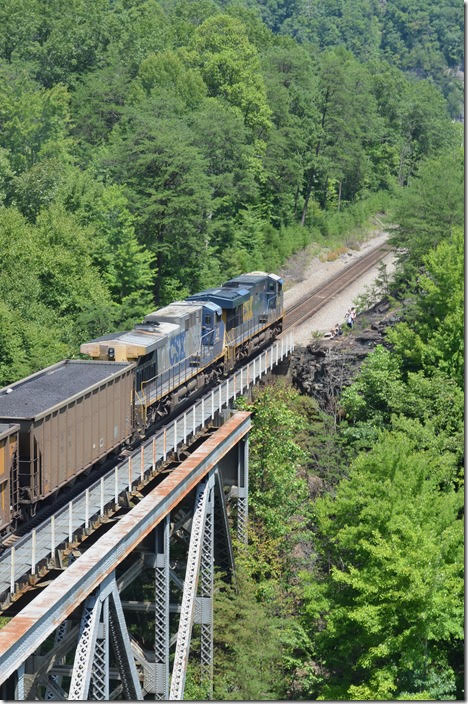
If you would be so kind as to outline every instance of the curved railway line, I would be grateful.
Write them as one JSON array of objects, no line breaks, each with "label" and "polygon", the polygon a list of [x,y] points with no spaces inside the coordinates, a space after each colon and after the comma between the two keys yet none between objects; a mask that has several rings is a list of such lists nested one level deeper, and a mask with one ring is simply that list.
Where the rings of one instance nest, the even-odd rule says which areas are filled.
[{"label": "curved railway line", "polygon": [[[220,412],[229,402],[277,364],[294,347],[292,330],[317,312],[340,292],[355,281],[391,251],[391,247],[385,244],[374,249],[349,265],[322,285],[317,287],[286,310],[284,318],[284,331],[273,345],[269,346],[241,370],[237,370],[200,400],[195,400],[178,410],[179,420],[170,418],[157,430],[158,458],[155,457],[155,441],[150,438],[127,454],[134,457],[133,470],[130,456],[116,481],[111,478],[109,490],[104,488],[102,475],[109,473],[109,463],[105,463],[98,471],[81,482],[54,507],[55,513],[48,511],[42,512],[18,533],[7,538],[0,553],[0,613],[11,604],[11,596],[16,592],[17,596],[37,580],[28,578],[25,583],[21,576],[28,572],[37,573],[34,567],[35,561],[44,568],[47,561],[41,560],[39,547],[42,541],[44,550],[54,555],[57,548],[51,546],[49,532],[43,541],[38,538],[47,523],[52,521],[52,541],[62,545],[70,553],[77,544],[76,537],[81,531],[70,508],[82,500],[86,527],[83,537],[99,529],[108,506],[114,507],[110,515],[121,503],[122,490],[128,498],[154,479],[155,459],[163,464],[176,456],[178,442],[187,452],[189,435],[193,443],[198,433],[204,429],[206,417],[214,418],[215,412]],[[25,549],[24,570],[19,565],[22,545]],[[156,473],[170,471],[171,465],[163,469],[160,465]],[[34,545],[32,549],[35,557],[28,558],[31,540]],[[4,597],[10,585],[10,599]],[[11,551],[16,552],[16,567]],[[153,471],[142,470],[149,466]],[[95,493],[94,502],[89,500]]]},{"label": "curved railway line", "polygon": [[[155,699],[168,698],[168,685],[171,681],[171,699],[182,699],[194,611],[199,599],[206,612],[213,607],[213,561],[223,559],[219,549],[230,552],[228,518],[224,501],[224,487],[218,467],[205,482],[201,481],[233,445],[232,450],[251,426],[247,413],[227,420],[232,401],[277,367],[294,349],[294,330],[384,257],[391,250],[385,244],[367,253],[284,311],[284,332],[273,342],[211,389],[207,387],[189,406],[131,449],[124,450],[119,458],[109,458],[111,467],[83,478],[87,488],[73,486],[71,499],[60,508],[56,503],[49,516],[38,514],[21,536],[15,534],[0,556],[0,613],[13,621],[5,626],[0,651],[0,684],[3,693],[15,692],[14,699],[25,699],[26,687],[45,699],[86,699],[92,684],[94,698],[142,699],[144,693],[155,693]],[[122,605],[131,609],[137,604],[147,613],[149,604],[154,616],[155,639],[152,659],[129,635]],[[181,502],[197,484],[197,489],[184,575],[173,572],[185,567],[169,561],[169,542],[187,522],[187,506]],[[154,567],[155,602],[122,602],[119,593],[148,566]],[[248,443],[243,443],[231,461],[238,480],[232,479],[238,501],[238,516],[247,511]],[[212,659],[212,633],[200,619],[207,657]],[[181,613],[177,630],[171,637],[169,610]],[[184,591],[179,604],[169,588],[171,578]],[[156,538],[153,548],[143,547],[142,538],[151,532]],[[203,597],[196,597],[196,574],[205,582]],[[169,648],[176,643],[172,679],[169,674]],[[71,677],[68,696],[63,687],[63,678]],[[131,563],[124,562],[135,549],[140,550]],[[46,639],[55,631],[54,644]],[[111,639],[115,661],[110,660]],[[26,665],[30,654],[38,658]],[[120,684],[111,691],[111,681]],[[73,657],[73,666],[65,664]]]},{"label": "curved railway line", "polygon": [[336,274],[324,284],[317,287],[286,310],[284,318],[284,329],[287,330],[292,327],[300,325],[317,312],[338,294],[355,281],[389,253],[392,249],[389,245],[383,244],[361,257],[341,271]]}]

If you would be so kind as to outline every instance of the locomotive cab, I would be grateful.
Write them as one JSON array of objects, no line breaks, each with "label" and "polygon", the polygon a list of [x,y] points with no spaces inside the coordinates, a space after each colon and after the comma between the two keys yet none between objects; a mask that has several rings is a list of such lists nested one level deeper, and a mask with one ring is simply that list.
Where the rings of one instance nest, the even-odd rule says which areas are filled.
[{"label": "locomotive cab", "polygon": [[224,341],[224,324],[222,318],[222,311],[221,307],[211,302],[208,301],[203,303],[202,314],[202,336],[201,341],[203,346],[212,347],[221,341],[221,348]]},{"label": "locomotive cab", "polygon": [[269,274],[268,277],[267,291],[266,295],[267,299],[267,306],[269,310],[277,310],[282,311],[283,305],[283,282],[282,278],[274,274]]},{"label": "locomotive cab", "polygon": [[217,308],[222,310],[222,319],[226,334],[226,341],[230,341],[238,329],[243,323],[246,317],[245,310],[250,310],[250,292],[245,288],[239,288],[235,289],[224,286],[216,289],[209,289],[197,294],[191,296],[186,300],[209,301],[217,306]]}]

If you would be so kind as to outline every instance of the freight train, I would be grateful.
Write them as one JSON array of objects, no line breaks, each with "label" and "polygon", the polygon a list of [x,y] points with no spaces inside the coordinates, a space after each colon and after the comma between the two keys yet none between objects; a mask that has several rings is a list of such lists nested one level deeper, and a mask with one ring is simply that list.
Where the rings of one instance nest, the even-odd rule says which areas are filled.
[{"label": "freight train", "polygon": [[283,294],[281,277],[263,272],[253,272],[229,280],[219,287],[205,290],[150,313],[130,331],[109,334],[82,344],[79,351],[89,359],[62,361],[0,390],[0,536],[7,534],[21,522],[34,516],[39,508],[50,502],[83,472],[90,471],[98,462],[143,434],[154,422],[175,410],[177,406],[230,372],[237,364],[262,348],[281,332],[283,321]]}]

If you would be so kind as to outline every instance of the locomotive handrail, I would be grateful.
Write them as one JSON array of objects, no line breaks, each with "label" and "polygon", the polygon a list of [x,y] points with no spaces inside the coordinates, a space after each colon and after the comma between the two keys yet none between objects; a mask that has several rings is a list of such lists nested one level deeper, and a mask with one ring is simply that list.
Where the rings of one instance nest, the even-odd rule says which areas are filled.
[{"label": "locomotive handrail", "polygon": [[275,320],[279,319],[280,315],[281,309],[275,308],[268,313],[265,321],[263,322],[252,320],[247,321],[229,331],[226,331],[226,344],[231,345],[243,340],[247,331],[250,335],[263,329]]},{"label": "locomotive handrail", "polygon": [[[200,369],[194,368],[192,369],[187,365],[194,356],[198,355],[202,356],[202,349],[203,345],[200,340],[198,351],[186,357],[182,360],[169,367],[162,372],[149,379],[142,381],[141,388],[145,398],[144,403],[145,409],[150,405],[147,400],[146,395],[146,391],[143,387],[147,387],[151,384],[152,390],[156,391],[154,401],[163,395],[163,393],[167,393],[175,389],[176,387],[199,373]],[[222,355],[222,347],[218,356],[209,359],[209,365],[218,360]],[[174,372],[177,366],[179,374],[176,385],[169,382],[174,382]],[[180,373],[181,365],[186,370],[186,374],[182,379]],[[208,335],[214,332],[211,330],[203,335],[202,334],[201,340]],[[166,381],[161,380],[164,375],[167,375]],[[158,381],[160,391],[158,395]],[[213,347],[216,345],[211,345],[208,347]],[[167,389],[163,388],[167,385]]]}]

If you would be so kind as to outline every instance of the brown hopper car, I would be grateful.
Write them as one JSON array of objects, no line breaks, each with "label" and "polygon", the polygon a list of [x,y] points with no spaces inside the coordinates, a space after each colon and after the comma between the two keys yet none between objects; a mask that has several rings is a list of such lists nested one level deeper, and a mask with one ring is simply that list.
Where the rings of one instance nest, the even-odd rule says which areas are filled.
[{"label": "brown hopper car", "polygon": [[133,428],[133,406],[134,364],[73,360],[65,360],[38,372],[18,382],[0,390],[0,423],[19,423],[19,492],[24,516],[34,514],[37,503],[54,494],[57,490],[131,437]]},{"label": "brown hopper car", "polygon": [[15,424],[0,424],[0,533],[2,533],[18,515],[18,437],[19,425]]}]

